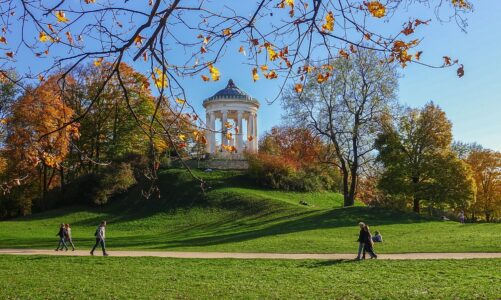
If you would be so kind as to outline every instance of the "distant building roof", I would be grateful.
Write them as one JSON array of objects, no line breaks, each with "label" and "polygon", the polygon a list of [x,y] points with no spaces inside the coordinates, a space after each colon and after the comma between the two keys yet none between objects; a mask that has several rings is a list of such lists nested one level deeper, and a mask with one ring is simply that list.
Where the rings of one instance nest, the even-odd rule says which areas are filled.
[{"label": "distant building roof", "polygon": [[231,78],[228,82],[227,86],[223,89],[219,91],[212,96],[206,99],[204,102],[213,100],[228,99],[237,99],[246,100],[254,102],[258,102],[257,100],[241,90],[235,85],[232,79]]}]

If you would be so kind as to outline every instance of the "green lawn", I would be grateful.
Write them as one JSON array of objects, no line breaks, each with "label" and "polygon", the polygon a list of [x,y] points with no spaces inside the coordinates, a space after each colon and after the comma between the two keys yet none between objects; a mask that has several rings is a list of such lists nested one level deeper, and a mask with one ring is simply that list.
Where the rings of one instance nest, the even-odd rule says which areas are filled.
[{"label": "green lawn", "polygon": [[[238,172],[196,173],[206,178],[212,187],[205,196],[201,196],[199,186],[183,170],[163,170],[160,176],[159,185],[162,191],[161,199],[143,199],[133,192],[102,208],[70,207],[45,212],[28,217],[0,222],[0,248],[55,248],[58,223],[64,222],[71,223],[76,246],[81,249],[90,248],[93,242],[95,227],[102,218],[108,220],[108,246],[110,250],[119,249],[254,252],[268,252],[353,253],[357,247],[356,241],[358,233],[357,223],[362,220],[370,224],[372,229],[381,231],[386,241],[375,249],[381,253],[416,252],[501,252],[500,224],[471,224],[461,225],[455,222],[444,222],[407,213],[358,206],[350,208],[342,208],[342,196],[335,193],[294,193],[274,191],[257,188],[251,184]],[[305,200],[311,205],[305,206],[299,204],[299,200]]]},{"label": "green lawn", "polygon": [[453,299],[499,299],[501,295],[501,259],[408,261],[326,261],[240,260],[225,259],[207,260],[151,258],[79,257],[60,257],[38,256],[29,257],[0,255],[0,298],[31,299],[93,298],[98,299],[215,299],[230,298],[261,299]]}]

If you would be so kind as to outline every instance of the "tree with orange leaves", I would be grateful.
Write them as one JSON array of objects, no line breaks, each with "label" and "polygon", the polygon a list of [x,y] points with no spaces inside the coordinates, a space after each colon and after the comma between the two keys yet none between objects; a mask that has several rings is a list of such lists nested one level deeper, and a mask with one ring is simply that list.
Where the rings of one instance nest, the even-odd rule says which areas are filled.
[{"label": "tree with orange leaves", "polygon": [[57,170],[62,171],[62,163],[68,154],[71,140],[78,137],[78,129],[75,125],[64,126],[73,116],[73,110],[65,104],[64,99],[65,95],[58,84],[58,76],[53,76],[35,88],[27,90],[21,98],[13,105],[11,115],[8,119],[8,133],[5,152],[9,158],[9,169],[18,176],[24,176],[29,173],[32,181],[36,176],[34,167],[38,168],[40,195],[44,199],[50,187],[56,186]]},{"label": "tree with orange leaves", "polygon": [[279,156],[296,162],[299,164],[306,164],[318,162],[324,146],[319,137],[314,135],[311,130],[306,128],[281,126],[283,127],[275,127],[261,139],[259,149],[263,152],[270,154]]}]

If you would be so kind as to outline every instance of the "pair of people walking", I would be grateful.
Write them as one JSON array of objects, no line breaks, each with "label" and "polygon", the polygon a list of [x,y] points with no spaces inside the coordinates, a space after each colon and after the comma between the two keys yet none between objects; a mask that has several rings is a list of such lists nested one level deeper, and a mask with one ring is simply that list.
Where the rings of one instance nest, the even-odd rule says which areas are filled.
[{"label": "pair of people walking", "polygon": [[57,247],[54,251],[62,251],[64,247],[67,252],[68,250],[68,243],[72,246],[72,251],[76,250],[72,240],[72,237],[70,224],[66,224],[62,223],[60,226],[59,231],[55,236],[59,236],[59,242]]},{"label": "pair of people walking", "polygon": [[[68,244],[70,244],[72,248],[72,251],[74,251],[75,247],[72,240],[71,228],[69,224],[64,224],[64,223],[60,225],[59,231],[55,236],[59,236],[59,242],[57,247],[54,251],[61,251],[64,249],[68,252]],[[106,249],[105,240],[106,232],[105,234],[106,221],[102,221],[98,227],[95,232],[96,241],[94,246],[89,254],[94,255],[95,248],[97,248],[100,244],[103,252],[103,256],[108,256]]]},{"label": "pair of people walking", "polygon": [[374,250],[374,241],[382,242],[382,236],[377,231],[377,235],[373,237],[370,232],[369,226],[361,221],[359,224],[360,229],[358,241],[359,243],[358,254],[356,259],[358,260],[366,258],[366,253],[370,254],[371,259],[377,259],[377,255]]}]

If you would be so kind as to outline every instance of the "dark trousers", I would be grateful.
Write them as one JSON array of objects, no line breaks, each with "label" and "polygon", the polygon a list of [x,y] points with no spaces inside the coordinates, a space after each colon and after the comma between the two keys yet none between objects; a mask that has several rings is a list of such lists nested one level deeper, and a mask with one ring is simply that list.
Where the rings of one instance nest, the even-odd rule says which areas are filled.
[{"label": "dark trousers", "polygon": [[363,259],[365,259],[366,253],[367,251],[371,257],[372,258],[377,257],[377,256],[373,248],[372,244],[367,244],[367,242],[364,246],[363,253]]},{"label": "dark trousers", "polygon": [[63,247],[67,250],[68,250],[68,248],[65,242],[65,238],[63,237],[61,237],[59,241],[58,245],[56,249],[57,251],[60,248],[62,251]]},{"label": "dark trousers", "polygon": [[91,251],[92,254],[94,251],[98,246],[100,244],[102,248],[103,254],[106,254],[105,241],[106,240],[102,239],[96,238],[96,242],[94,246]]}]

